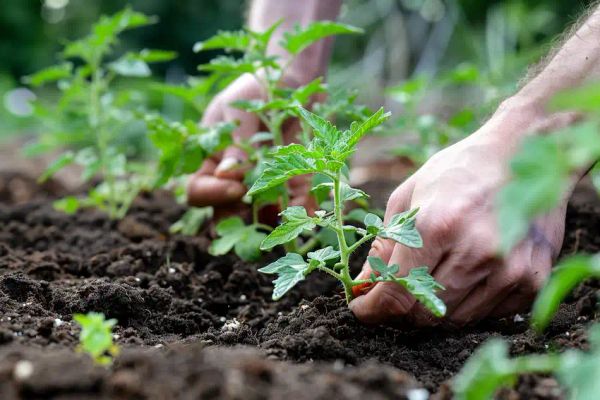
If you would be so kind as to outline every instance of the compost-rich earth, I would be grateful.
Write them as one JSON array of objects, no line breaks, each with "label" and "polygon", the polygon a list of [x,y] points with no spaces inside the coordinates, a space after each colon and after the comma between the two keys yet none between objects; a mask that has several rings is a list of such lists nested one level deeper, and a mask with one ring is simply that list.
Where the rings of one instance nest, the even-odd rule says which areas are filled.
[{"label": "compost-rich earth", "polygon": [[[368,327],[360,324],[346,306],[336,282],[324,275],[314,274],[279,302],[271,302],[272,279],[257,272],[258,267],[278,255],[269,255],[262,264],[245,263],[233,256],[215,257],[209,255],[207,232],[196,237],[171,236],[167,228],[185,212],[167,193],[140,196],[126,219],[112,222],[99,212],[87,210],[70,217],[53,210],[49,194],[27,188],[26,180],[21,179],[24,194],[17,201],[3,190],[15,176],[0,176],[0,379],[0,399],[201,399],[220,398],[245,399],[356,399],[401,398],[421,399],[426,390],[438,399],[450,399],[449,381],[477,346],[491,336],[504,336],[511,344],[513,354],[520,354],[586,346],[585,330],[590,321],[597,321],[596,298],[600,285],[595,281],[584,283],[569,297],[545,335],[537,337],[528,327],[527,314],[502,320],[485,321],[473,327],[455,331],[436,329],[414,332],[397,327]],[[79,330],[71,319],[73,313],[97,311],[119,320],[114,337],[123,350],[111,368],[95,367],[87,356],[75,352]],[[568,209],[566,238],[563,255],[577,251],[596,252],[600,250],[600,208],[582,195]],[[542,376],[522,376],[515,390],[506,390],[498,396],[503,399],[560,399],[565,397],[554,379]]]}]

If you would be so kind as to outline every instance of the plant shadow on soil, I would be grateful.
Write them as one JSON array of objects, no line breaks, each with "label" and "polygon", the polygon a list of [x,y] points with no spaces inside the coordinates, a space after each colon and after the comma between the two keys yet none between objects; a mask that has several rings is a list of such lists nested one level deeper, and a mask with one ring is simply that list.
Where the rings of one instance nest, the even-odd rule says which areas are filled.
[{"label": "plant shadow on soil", "polygon": [[[585,327],[599,318],[596,310],[597,280],[584,283],[568,299],[545,334],[538,337],[528,328],[527,316],[482,322],[473,327],[455,331],[408,331],[391,327],[369,327],[359,324],[345,304],[335,281],[321,274],[314,274],[279,302],[271,302],[271,278],[256,272],[261,264],[245,263],[232,256],[214,257],[209,255],[207,233],[195,237],[169,236],[167,227],[185,211],[167,193],[144,194],[135,203],[128,217],[119,222],[109,221],[102,213],[87,210],[70,217],[51,209],[52,189],[43,194],[32,190],[30,198],[15,204],[6,189],[14,175],[0,175],[0,399],[157,399],[230,398],[234,399],[319,398],[405,398],[424,387],[438,399],[451,399],[448,383],[477,346],[493,335],[507,338],[514,354],[586,347]],[[99,311],[119,320],[114,337],[124,350],[111,369],[94,367],[89,358],[74,351],[79,330],[71,320],[73,312]],[[578,250],[592,253],[600,250],[600,207],[587,194],[577,195],[568,210],[564,255]],[[523,376],[515,389],[501,391],[499,399],[560,399],[565,397],[552,377]],[[358,270],[368,248],[353,267]]]}]

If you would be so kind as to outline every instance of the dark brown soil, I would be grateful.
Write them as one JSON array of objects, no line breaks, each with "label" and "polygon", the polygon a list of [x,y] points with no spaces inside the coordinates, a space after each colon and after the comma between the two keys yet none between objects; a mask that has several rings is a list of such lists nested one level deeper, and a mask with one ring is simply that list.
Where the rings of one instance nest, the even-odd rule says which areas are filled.
[{"label": "dark brown soil", "polygon": [[[4,195],[0,201],[0,399],[165,399],[230,398],[234,399],[391,398],[415,398],[424,388],[439,399],[451,398],[447,383],[477,346],[491,336],[503,336],[511,343],[514,354],[585,346],[585,329],[590,321],[597,321],[596,300],[600,285],[594,281],[582,285],[569,298],[544,336],[538,337],[529,329],[525,318],[485,321],[474,327],[454,332],[436,330],[412,332],[390,327],[366,327],[357,322],[340,297],[338,285],[326,276],[314,275],[278,303],[271,302],[271,279],[256,272],[259,265],[244,263],[232,256],[213,257],[206,252],[209,241],[204,234],[194,238],[168,235],[168,226],[185,211],[164,192],[140,197],[125,220],[114,223],[98,212],[83,211],[72,217],[54,211],[45,196],[33,191],[28,199],[17,203]],[[111,369],[95,367],[87,357],[74,352],[79,328],[70,319],[75,312],[99,311],[119,320],[114,337],[124,350]],[[569,208],[564,253],[600,251],[600,209],[586,198],[585,204],[576,203]],[[553,379],[539,376],[522,377],[516,389],[502,392],[499,399],[561,399],[561,390]]]}]

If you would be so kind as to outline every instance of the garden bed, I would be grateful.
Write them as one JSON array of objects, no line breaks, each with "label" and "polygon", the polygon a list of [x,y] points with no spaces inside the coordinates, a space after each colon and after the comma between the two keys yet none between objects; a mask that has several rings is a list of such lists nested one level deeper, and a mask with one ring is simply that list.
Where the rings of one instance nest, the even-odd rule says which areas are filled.
[{"label": "garden bed", "polygon": [[[585,346],[585,328],[590,321],[597,321],[596,295],[600,286],[595,280],[582,285],[568,299],[545,334],[539,338],[528,327],[527,316],[482,322],[475,327],[454,331],[436,329],[414,332],[395,327],[367,327],[359,323],[347,308],[335,281],[324,274],[311,276],[277,303],[271,301],[271,277],[256,272],[264,263],[245,263],[233,256],[213,257],[206,252],[209,244],[206,231],[197,237],[170,236],[167,228],[186,210],[164,192],[140,196],[125,219],[115,223],[96,211],[81,211],[71,217],[53,210],[51,197],[58,194],[49,189],[46,193],[31,190],[30,197],[16,203],[3,193],[0,205],[0,399],[58,398],[63,399],[130,398],[150,399],[223,398],[257,399],[270,398],[400,398],[421,399],[422,387],[439,399],[451,398],[447,384],[477,346],[491,336],[505,336],[516,354]],[[76,312],[99,311],[119,321],[114,337],[123,350],[111,369],[94,366],[89,358],[74,351],[79,330],[70,317]],[[568,210],[564,255],[576,250],[593,253],[600,250],[600,206],[590,203],[585,193],[578,191]],[[555,380],[541,376],[524,376],[515,390],[502,392],[501,399],[562,399]],[[0,177],[5,187],[12,176],[5,174]]]}]

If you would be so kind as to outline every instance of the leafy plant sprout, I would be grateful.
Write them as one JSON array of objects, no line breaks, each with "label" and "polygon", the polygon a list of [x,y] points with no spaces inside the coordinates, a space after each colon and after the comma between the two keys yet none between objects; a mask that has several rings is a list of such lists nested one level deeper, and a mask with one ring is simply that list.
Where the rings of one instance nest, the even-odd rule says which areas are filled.
[{"label": "leafy plant sprout", "polygon": [[[290,66],[302,51],[317,41],[332,35],[362,33],[360,29],[346,25],[329,21],[318,21],[303,28],[296,26],[292,31],[284,33],[280,45],[289,54],[285,61],[266,53],[273,34],[281,22],[276,23],[264,32],[254,32],[248,29],[232,32],[224,31],[194,46],[194,51],[222,49],[229,53],[244,53],[241,57],[226,55],[217,57],[207,64],[200,66],[200,70],[209,72],[215,81],[228,82],[244,74],[251,74],[264,90],[264,100],[257,99],[233,102],[233,106],[256,115],[266,128],[267,132],[259,132],[248,140],[236,141],[234,144],[246,152],[251,162],[256,163],[256,167],[250,170],[246,177],[246,185],[251,186],[260,175],[271,156],[271,147],[265,144],[271,142],[276,146],[283,146],[284,142],[282,128],[285,121],[294,116],[293,109],[298,106],[307,106],[313,95],[326,92],[327,88],[320,77],[302,86],[297,86],[293,89],[285,87],[284,82]],[[281,209],[286,210],[289,204],[289,191],[283,181],[262,192],[248,193],[248,201],[252,203],[252,224],[246,227],[239,217],[223,220],[216,229],[220,237],[211,248],[212,254],[225,254],[233,248],[239,256],[247,260],[256,259],[260,254],[258,245],[266,235],[263,231],[270,231],[271,227],[258,223],[259,208],[267,204],[280,203]],[[292,240],[282,244],[290,251],[297,251],[297,242]],[[300,137],[303,142],[310,140],[307,127],[303,127]],[[354,108],[352,102],[347,102],[342,112]]]},{"label": "leafy plant sprout", "polygon": [[[423,246],[423,241],[415,226],[417,209],[410,210],[393,216],[386,226],[378,215],[368,213],[364,218],[364,228],[346,225],[343,217],[344,203],[350,200],[368,196],[364,191],[349,186],[343,179],[347,159],[354,151],[362,136],[388,119],[390,114],[381,109],[362,122],[354,122],[348,130],[341,131],[326,120],[298,106],[295,112],[312,128],[314,137],[307,145],[293,144],[276,149],[261,175],[249,190],[250,195],[261,193],[285,182],[295,176],[307,174],[319,174],[327,180],[316,186],[314,190],[325,189],[333,193],[333,211],[317,210],[314,216],[309,216],[306,209],[300,206],[289,207],[281,213],[284,221],[265,237],[260,246],[264,250],[289,242],[306,230],[314,230],[317,226],[334,231],[337,238],[337,249],[329,246],[308,253],[308,260],[296,252],[289,252],[283,257],[259,270],[264,273],[277,275],[274,284],[273,299],[278,300],[289,290],[313,271],[320,270],[338,279],[343,285],[347,303],[354,298],[353,288],[383,282],[393,282],[402,286],[421,302],[436,316],[444,316],[446,308],[444,304],[434,293],[442,288],[427,271],[427,267],[413,268],[406,277],[397,277],[399,265],[386,265],[379,257],[368,257],[373,272],[369,279],[354,280],[350,274],[350,260],[353,253],[363,244],[377,237],[393,240],[409,247],[418,248]],[[344,235],[348,230],[357,233],[360,239],[350,246]]]},{"label": "leafy plant sprout", "polygon": [[127,8],[111,16],[104,16],[92,26],[91,31],[86,37],[66,44],[60,55],[66,60],[77,59],[78,65],[68,61],[45,69],[25,78],[26,82],[35,87],[55,81],[62,94],[54,110],[45,109],[40,103],[35,109],[52,124],[58,123],[57,132],[52,132],[50,143],[38,142],[34,148],[34,152],[48,151],[54,148],[75,147],[72,137],[80,139],[78,151],[67,150],[50,165],[39,180],[44,181],[69,164],[76,163],[83,167],[82,180],[87,181],[100,174],[104,181],[92,188],[86,198],[68,197],[55,203],[56,207],[68,213],[74,212],[81,206],[94,206],[105,211],[114,220],[124,216],[140,190],[151,186],[152,177],[143,164],[128,160],[119,134],[139,121],[143,124],[135,97],[125,91],[117,91],[114,85],[116,77],[133,78],[144,78],[152,75],[148,63],[168,61],[174,58],[176,54],[168,51],[147,49],[136,52],[130,52],[110,61],[106,60],[112,55],[120,34],[127,30],[153,24],[157,19]]},{"label": "leafy plant sprout", "polygon": [[90,312],[86,314],[75,314],[73,318],[81,327],[81,330],[79,338],[80,342],[78,346],[78,350],[89,354],[96,363],[102,365],[108,365],[112,363],[112,359],[119,354],[119,349],[117,345],[113,343],[112,329],[117,323],[117,319],[105,319],[104,313]]}]

